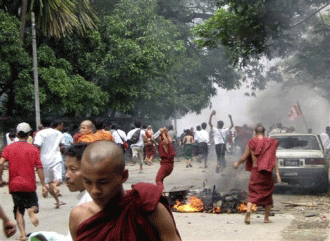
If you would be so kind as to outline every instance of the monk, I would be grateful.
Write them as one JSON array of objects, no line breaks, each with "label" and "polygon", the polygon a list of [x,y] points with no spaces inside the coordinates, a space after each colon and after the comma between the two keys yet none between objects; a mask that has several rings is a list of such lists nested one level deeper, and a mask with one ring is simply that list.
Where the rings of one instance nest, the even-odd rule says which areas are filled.
[{"label": "monk", "polygon": [[245,218],[245,223],[250,225],[250,218],[252,210],[252,205],[254,204],[265,207],[265,212],[264,223],[272,223],[269,219],[271,208],[273,204],[272,196],[274,188],[274,183],[272,173],[272,171],[275,167],[277,180],[280,184],[281,179],[278,167],[278,162],[276,156],[276,152],[278,141],[274,139],[265,137],[265,128],[262,126],[258,126],[255,130],[256,136],[250,139],[247,146],[245,151],[239,161],[234,163],[234,167],[237,168],[241,164],[247,160],[246,166],[246,170],[251,171],[250,179],[249,184],[249,197],[247,205],[247,210]]},{"label": "monk", "polygon": [[168,134],[166,127],[159,129],[160,133],[159,140],[159,153],[161,160],[160,164],[161,166],[159,170],[158,171],[156,178],[156,184],[159,185],[164,188],[163,186],[163,182],[164,178],[170,175],[173,170],[174,166],[174,161],[175,153],[172,145],[172,141]]},{"label": "monk", "polygon": [[83,153],[81,164],[81,171],[86,189],[92,198],[92,202],[83,204],[73,209],[70,215],[69,225],[72,238],[77,241],[114,240],[134,241],[141,240],[169,240],[174,241],[181,240],[176,228],[174,220],[166,200],[162,195],[162,189],[158,186],[145,183],[140,183],[132,186],[132,190],[124,191],[123,184],[128,178],[128,171],[125,167],[124,155],[122,149],[113,142],[107,141],[97,141],[89,145]]},{"label": "monk", "polygon": [[79,143],[80,142],[87,142],[85,143],[93,142],[97,140],[99,140],[98,137],[93,134],[93,129],[94,125],[92,121],[88,120],[84,120],[80,125],[80,134],[75,142]]},{"label": "monk", "polygon": [[94,123],[95,123],[96,133],[94,134],[97,139],[100,140],[105,140],[114,141],[114,139],[110,131],[106,131],[102,128],[104,128],[104,120],[100,118],[99,118],[97,119],[96,119]]}]

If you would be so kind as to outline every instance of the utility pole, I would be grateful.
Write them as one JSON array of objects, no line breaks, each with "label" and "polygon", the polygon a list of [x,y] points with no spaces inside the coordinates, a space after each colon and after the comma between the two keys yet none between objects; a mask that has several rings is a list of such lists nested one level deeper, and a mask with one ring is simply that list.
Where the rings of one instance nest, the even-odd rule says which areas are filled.
[{"label": "utility pole", "polygon": [[34,88],[35,100],[35,104],[36,124],[36,130],[40,124],[40,109],[39,96],[38,79],[38,75],[37,56],[36,38],[35,21],[35,17],[34,12],[31,13],[32,27],[32,38],[33,58],[33,63],[34,83]]}]

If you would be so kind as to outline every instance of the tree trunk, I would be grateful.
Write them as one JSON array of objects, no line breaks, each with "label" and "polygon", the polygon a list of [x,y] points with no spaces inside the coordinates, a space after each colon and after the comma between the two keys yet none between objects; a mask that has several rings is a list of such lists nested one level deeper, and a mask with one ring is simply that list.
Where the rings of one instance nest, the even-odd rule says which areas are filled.
[{"label": "tree trunk", "polygon": [[6,116],[13,116],[13,112],[15,103],[14,88],[14,85],[11,85],[9,89],[8,95],[7,108]]},{"label": "tree trunk", "polygon": [[21,43],[23,43],[24,37],[25,28],[26,20],[27,8],[28,0],[22,0],[22,4],[21,11],[22,9],[21,16],[21,20],[20,33],[20,37]]}]

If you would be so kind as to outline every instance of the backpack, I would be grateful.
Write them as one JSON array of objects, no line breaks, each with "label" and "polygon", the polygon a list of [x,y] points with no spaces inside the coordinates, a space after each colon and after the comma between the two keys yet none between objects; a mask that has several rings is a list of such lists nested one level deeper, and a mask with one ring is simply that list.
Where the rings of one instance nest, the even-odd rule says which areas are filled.
[{"label": "backpack", "polygon": [[134,144],[138,142],[140,138],[140,135],[141,129],[137,129],[139,130],[136,130],[130,139],[128,140],[129,144]]}]

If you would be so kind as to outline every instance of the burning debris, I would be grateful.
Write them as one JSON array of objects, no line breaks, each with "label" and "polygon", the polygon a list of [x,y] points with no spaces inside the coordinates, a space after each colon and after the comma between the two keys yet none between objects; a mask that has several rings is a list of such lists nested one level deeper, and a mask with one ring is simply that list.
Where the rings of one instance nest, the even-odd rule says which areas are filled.
[{"label": "burning debris", "polygon": [[204,204],[201,199],[194,196],[191,196],[187,204],[181,204],[180,201],[177,200],[175,205],[173,207],[176,211],[183,212],[200,212],[204,210]]},{"label": "burning debris", "polygon": [[[200,189],[194,189],[191,187],[175,188],[168,192],[168,197],[170,205],[173,207],[173,211],[180,212],[197,212],[220,213],[229,213],[246,212],[247,208],[246,204],[248,195],[247,193],[238,189],[232,189],[229,193],[222,196],[219,192],[217,192],[214,185],[213,189],[204,187]],[[257,211],[257,208],[254,204],[253,211]]]}]

